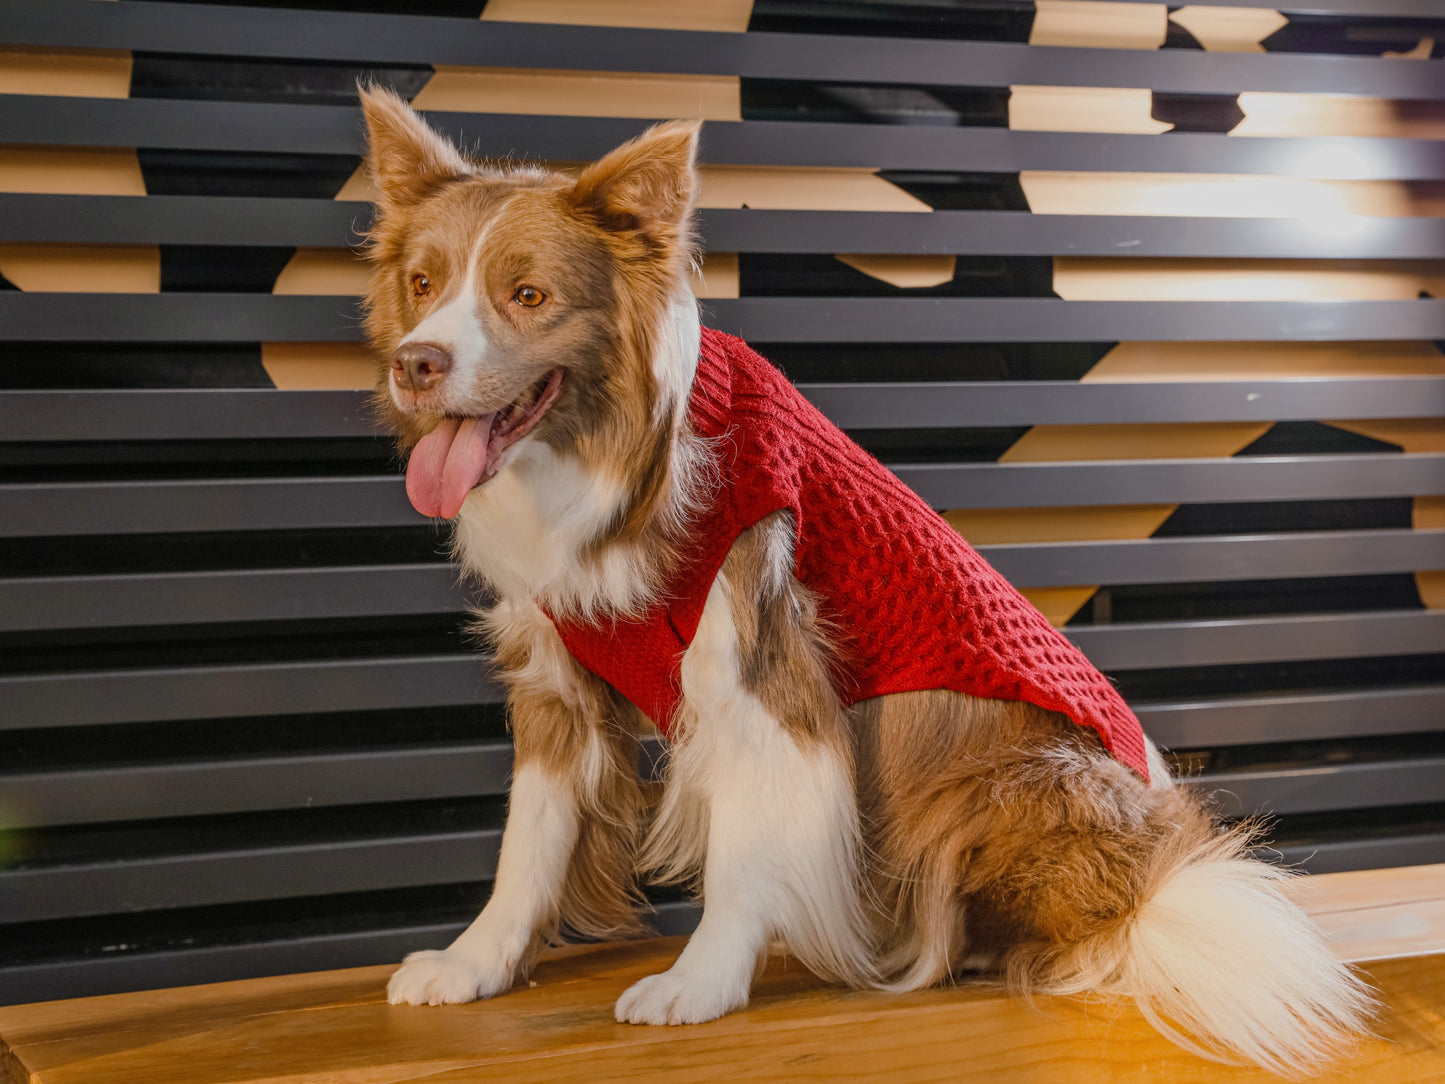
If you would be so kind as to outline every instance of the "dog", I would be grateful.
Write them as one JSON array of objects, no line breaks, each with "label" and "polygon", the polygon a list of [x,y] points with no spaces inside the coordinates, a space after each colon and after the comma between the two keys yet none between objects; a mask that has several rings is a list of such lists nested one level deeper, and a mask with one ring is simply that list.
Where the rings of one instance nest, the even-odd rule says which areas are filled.
[{"label": "dog", "polygon": [[[614,1006],[619,1023],[702,1023],[746,1006],[758,964],[777,941],[825,980],[901,992],[980,972],[1019,992],[1129,996],[1167,1037],[1208,1058],[1248,1061],[1288,1076],[1313,1071],[1341,1053],[1368,1024],[1373,998],[1280,889],[1286,874],[1249,856],[1250,831],[1220,827],[1194,789],[1172,781],[1166,762],[1107,683],[935,514],[813,410],[780,375],[739,341],[701,327],[690,287],[698,124],[661,123],[576,174],[470,160],[387,89],[362,88],[377,212],[366,249],[374,271],[364,304],[366,331],[380,367],[377,404],[407,458],[407,494],[423,514],[453,521],[455,557],[496,599],[479,617],[507,690],[516,761],[493,892],[482,913],[448,949],[409,954],[387,987],[392,1004],[462,1003],[507,991],[562,929],[598,939],[639,933],[640,876],[692,885],[704,901],[700,923],[671,969],[632,985]],[[651,810],[636,772],[636,737],[646,715],[672,737],[660,797]],[[874,508],[864,526],[839,525],[836,504]]]}]

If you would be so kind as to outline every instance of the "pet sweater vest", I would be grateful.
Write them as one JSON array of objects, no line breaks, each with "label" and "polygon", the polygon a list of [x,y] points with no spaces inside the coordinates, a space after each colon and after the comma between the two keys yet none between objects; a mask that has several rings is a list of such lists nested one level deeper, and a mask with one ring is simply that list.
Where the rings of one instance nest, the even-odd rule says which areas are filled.
[{"label": "pet sweater vest", "polygon": [[568,650],[580,664],[615,687],[670,736],[681,697],[681,657],[694,637],[711,586],[737,536],[772,513],[787,509],[796,524],[795,576],[819,596],[823,615],[838,632],[840,697],[847,705],[885,694],[943,688],[977,697],[1030,702],[1094,730],[1115,759],[1149,778],[1141,725],[1108,680],[923,500],[825,418],[781,373],[737,338],[703,328],[698,369],[688,406],[694,432],[715,440],[722,480],[710,506],[690,529],[684,556],[658,603],[639,619],[553,620]]}]

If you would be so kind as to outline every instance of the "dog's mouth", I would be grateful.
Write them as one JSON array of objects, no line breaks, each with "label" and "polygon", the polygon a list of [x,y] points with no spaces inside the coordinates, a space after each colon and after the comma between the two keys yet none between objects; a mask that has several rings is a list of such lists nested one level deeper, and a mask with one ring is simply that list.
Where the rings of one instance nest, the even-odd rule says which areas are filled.
[{"label": "dog's mouth", "polygon": [[500,470],[505,452],[532,430],[561,394],[563,370],[553,369],[515,401],[500,410],[485,415],[462,417],[443,417],[437,426],[416,444],[407,464],[406,489],[411,503],[422,515],[449,519],[456,516],[470,491],[489,480]]}]

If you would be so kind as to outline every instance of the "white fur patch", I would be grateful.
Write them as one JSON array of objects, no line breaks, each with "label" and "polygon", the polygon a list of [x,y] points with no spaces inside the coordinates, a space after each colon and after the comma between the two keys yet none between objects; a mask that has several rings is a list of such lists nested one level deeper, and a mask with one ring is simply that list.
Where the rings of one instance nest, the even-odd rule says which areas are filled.
[{"label": "white fur patch", "polygon": [[1100,945],[1096,956],[1079,960],[1074,976],[1045,992],[1073,994],[1096,991],[1133,997],[1152,1024],[1179,1045],[1213,1060],[1242,1059],[1288,1077],[1312,1073],[1347,1049],[1371,1012],[1373,1001],[1368,989],[1332,952],[1315,926],[1280,889],[1288,874],[1246,855],[1237,837],[1223,837],[1183,860],[1139,911],[1119,945]]},{"label": "white fur patch", "polygon": [[417,952],[409,955],[388,983],[388,1000],[393,1004],[441,1004],[466,1002],[499,994],[512,986],[537,934],[552,921],[558,907],[579,828],[577,803],[567,782],[554,778],[538,765],[525,764],[517,768],[510,791],[508,815],[492,895],[480,915],[446,950]]},{"label": "white fur patch", "polygon": [[[641,612],[650,602],[656,579],[651,573],[655,555],[646,547],[634,544],[611,544],[584,562],[583,549],[616,521],[631,493],[632,479],[614,477],[571,456],[559,455],[543,444],[526,437],[513,446],[496,477],[469,494],[455,522],[455,547],[466,570],[487,582],[504,598],[539,600],[554,614],[573,616]],[[672,306],[653,370],[668,375],[658,381],[665,394],[678,396],[671,409],[684,410],[697,360],[699,329],[695,302],[688,296]],[[691,499],[704,465],[693,462],[692,442],[674,441],[676,491],[669,499],[678,506]]]},{"label": "white fur patch", "polygon": [[757,961],[771,939],[779,936],[808,967],[821,976],[861,985],[875,979],[858,890],[859,827],[852,779],[846,767],[823,743],[802,749],[740,682],[737,635],[726,596],[726,579],[720,575],[710,590],[699,628],[682,664],[682,688],[691,719],[672,754],[664,801],[648,851],[676,870],[703,859],[704,918],[672,969],[634,985],[617,1004],[617,1019],[637,1023],[681,1023],[710,1019],[745,1004]]}]

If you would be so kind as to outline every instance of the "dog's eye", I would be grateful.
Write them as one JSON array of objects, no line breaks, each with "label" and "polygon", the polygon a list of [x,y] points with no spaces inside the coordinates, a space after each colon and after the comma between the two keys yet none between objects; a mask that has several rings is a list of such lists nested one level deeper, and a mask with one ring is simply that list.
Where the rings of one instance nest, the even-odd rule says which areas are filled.
[{"label": "dog's eye", "polygon": [[411,287],[413,295],[419,298],[428,295],[431,291],[431,284],[427,275],[418,273],[412,276],[411,283]]},{"label": "dog's eye", "polygon": [[532,286],[521,286],[515,294],[513,300],[525,307],[534,308],[540,305],[547,298],[544,293]]}]

